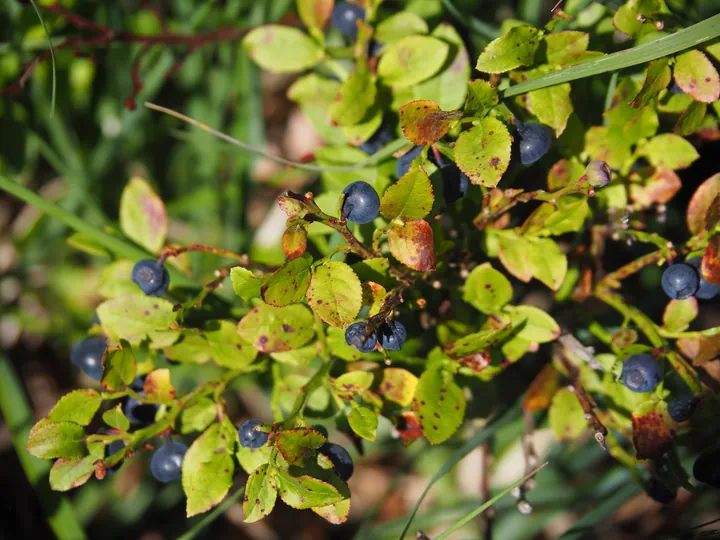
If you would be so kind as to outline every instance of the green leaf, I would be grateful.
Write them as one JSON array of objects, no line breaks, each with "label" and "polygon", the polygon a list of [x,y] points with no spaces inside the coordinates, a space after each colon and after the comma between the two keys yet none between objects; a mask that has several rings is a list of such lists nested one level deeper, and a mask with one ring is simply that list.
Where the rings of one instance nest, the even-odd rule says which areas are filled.
[{"label": "green leaf", "polygon": [[697,299],[693,296],[683,300],[671,300],[666,307],[663,316],[663,324],[666,330],[670,332],[682,332],[686,330],[694,319],[698,316],[699,310]]},{"label": "green leaf", "polygon": [[673,131],[679,135],[686,137],[694,133],[703,127],[703,122],[706,116],[708,105],[694,100],[683,113],[676,124]]},{"label": "green leaf", "polygon": [[362,305],[362,287],[359,279],[350,266],[340,261],[331,261],[316,268],[310,285],[307,291],[308,304],[321,319],[330,325],[344,328],[354,321]]},{"label": "green leaf", "polygon": [[321,507],[314,507],[310,509],[331,524],[338,525],[346,522],[349,516],[350,506],[350,499],[345,499],[333,504]]},{"label": "green leaf", "polygon": [[90,389],[75,390],[61,397],[52,409],[47,417],[50,422],[71,422],[83,426],[89,425],[102,403],[102,399],[96,390]]},{"label": "green leaf", "polygon": [[340,393],[354,393],[369,389],[372,385],[375,376],[372,373],[364,371],[352,371],[340,375],[333,383],[334,388]]},{"label": "green leaf", "polygon": [[544,343],[555,340],[560,334],[560,327],[551,316],[535,306],[524,305],[506,307],[511,319],[513,327],[522,327],[516,336],[532,342]]},{"label": "green leaf", "polygon": [[201,335],[185,333],[180,341],[169,347],[164,348],[163,352],[168,359],[183,363],[188,363],[203,364],[209,362],[212,358],[210,345],[207,339]]},{"label": "green leaf", "polygon": [[442,66],[449,53],[449,45],[442,41],[433,37],[412,35],[404,38],[387,47],[379,61],[377,73],[386,85],[399,88],[411,86],[427,79],[437,73]]},{"label": "green leaf", "polygon": [[348,417],[348,421],[351,428],[356,434],[365,439],[372,441],[376,440],[376,432],[378,425],[378,416],[372,409],[358,405],[353,402],[353,407]]},{"label": "green leaf", "polygon": [[129,238],[152,253],[158,253],[165,243],[168,223],[167,216],[163,202],[155,193],[145,179],[133,176],[123,191],[120,202],[120,227],[124,234]]},{"label": "green leaf", "polygon": [[64,492],[80,486],[86,483],[93,474],[95,470],[94,463],[96,459],[94,456],[87,456],[82,458],[67,459],[63,458],[56,460],[51,469],[49,475],[49,481],[51,488],[55,491]]},{"label": "green leaf", "polygon": [[129,344],[126,342],[118,346],[108,346],[103,356],[103,374],[100,382],[103,387],[108,390],[113,391],[119,390],[132,383],[136,375],[136,360],[133,351]]},{"label": "green leaf", "polygon": [[203,397],[193,404],[183,410],[180,416],[180,433],[185,434],[205,430],[217,417],[218,411],[218,407],[214,401],[207,397]]},{"label": "green leaf", "polygon": [[207,322],[204,334],[209,346],[210,354],[214,362],[221,366],[231,369],[240,369],[249,365],[256,359],[258,351],[249,343],[242,338],[238,333],[237,325],[233,321],[217,320]]},{"label": "green leaf", "polygon": [[529,282],[533,275],[533,267],[532,262],[527,255],[530,250],[530,243],[528,239],[514,234],[500,234],[498,237],[498,257],[509,273],[525,283]]},{"label": "green leaf", "polygon": [[255,277],[252,271],[245,268],[235,267],[231,269],[230,277],[235,294],[247,301],[261,296],[261,291],[262,279]]},{"label": "green leaf", "polygon": [[549,424],[557,441],[571,440],[575,440],[581,437],[588,428],[588,422],[585,418],[585,414],[575,394],[566,388],[561,388],[553,397],[549,410]]},{"label": "green leaf", "polygon": [[710,216],[709,211],[718,193],[720,193],[720,172],[713,175],[700,184],[693,195],[686,212],[686,221],[688,228],[693,235],[699,235],[706,230],[711,230],[712,224],[707,220]]},{"label": "green leaf", "polygon": [[86,455],[85,440],[85,432],[82,426],[71,422],[51,422],[45,421],[33,427],[29,435],[26,449],[32,455],[41,459],[64,458],[77,458]]},{"label": "green leaf", "polygon": [[144,391],[149,399],[164,402],[168,402],[174,400],[177,392],[171,383],[170,369],[163,368],[153,370],[146,376],[144,384]]},{"label": "green leaf", "polygon": [[529,257],[531,261],[533,276],[554,291],[558,290],[564,281],[568,267],[567,257],[561,250],[556,242],[550,239],[538,239],[529,243],[530,250]]},{"label": "green leaf", "polygon": [[620,169],[631,156],[630,144],[626,139],[622,129],[606,126],[595,126],[588,129],[585,135],[585,149],[592,160],[599,160],[606,161],[611,168]]},{"label": "green leaf", "polygon": [[637,36],[654,30],[654,25],[647,19],[657,15],[671,14],[664,0],[630,0],[619,8],[613,18],[613,24],[619,31],[631,36]]},{"label": "green leaf", "polygon": [[474,307],[483,313],[488,314],[496,312],[506,304],[512,300],[513,292],[512,286],[507,278],[500,272],[491,267],[491,263],[485,263],[474,268],[467,278],[463,288],[463,301],[470,303]]},{"label": "green leaf", "polygon": [[499,343],[512,332],[513,328],[511,324],[500,324],[496,326],[491,325],[482,329],[478,332],[467,335],[459,339],[447,347],[444,352],[450,357],[454,359],[460,359],[469,355],[483,351]]},{"label": "green leaf", "polygon": [[83,233],[74,233],[67,238],[66,241],[68,245],[82,252],[92,255],[97,256],[112,257],[112,254],[105,247],[102,243],[98,242],[96,238],[90,235]]},{"label": "green leaf", "polygon": [[387,400],[398,404],[404,407],[409,406],[414,396],[418,383],[418,379],[415,375],[404,369],[400,368],[387,368],[383,370],[383,377],[378,387],[377,392]]},{"label": "green leaf", "polygon": [[125,432],[130,429],[130,422],[124,414],[122,410],[122,405],[120,404],[111,409],[104,412],[102,416],[104,423],[111,427]]},{"label": "green leaf", "polygon": [[558,209],[547,217],[543,225],[545,229],[540,234],[547,235],[558,235],[581,230],[590,212],[590,209],[586,198],[577,199],[565,198],[560,201],[557,205]]},{"label": "green leaf", "polygon": [[131,279],[131,274],[134,264],[132,261],[123,259],[112,263],[106,266],[103,271],[101,281],[98,290],[99,294],[105,298],[113,298],[129,294],[136,294],[138,290],[137,286]]},{"label": "green leaf", "polygon": [[266,70],[278,73],[292,73],[299,72],[312,67],[319,63],[324,57],[324,51],[318,44],[300,30],[291,27],[276,25],[265,25],[253,29],[245,37],[242,42],[250,57],[261,67]]},{"label": "green leaf", "polygon": [[399,217],[406,220],[416,220],[424,218],[431,211],[434,200],[432,186],[428,176],[421,166],[410,170],[395,184],[389,187],[383,195],[380,207],[380,212],[386,219],[391,220]]},{"label": "green leaf", "polygon": [[301,301],[305,294],[309,285],[311,276],[310,268],[313,260],[312,255],[306,254],[289,262],[271,275],[263,284],[261,288],[263,299],[266,303],[274,306],[281,307]]},{"label": "green leaf", "polygon": [[486,117],[481,120],[479,124],[464,132],[458,137],[454,152],[454,156],[458,166],[470,179],[474,184],[489,187],[496,187],[509,165],[512,139],[505,125],[496,118]]},{"label": "green leaf", "polygon": [[342,494],[334,487],[329,483],[306,475],[297,477],[291,476],[289,472],[279,468],[276,473],[276,481],[278,490],[282,499],[288,506],[298,509],[305,509],[315,507],[323,507],[338,502],[343,499]]},{"label": "green leaf", "polygon": [[691,96],[697,101],[711,103],[720,99],[720,76],[710,60],[700,50],[691,50],[676,57],[673,72],[675,80],[684,93]]},{"label": "green leaf", "polygon": [[274,451],[274,447],[267,445],[254,449],[248,449],[238,445],[236,456],[238,461],[244,470],[249,474],[251,473],[259,467],[269,462],[271,454]]},{"label": "green leaf", "polygon": [[378,24],[375,31],[374,39],[383,44],[388,45],[393,43],[407,36],[419,34],[427,34],[429,30],[427,23],[419,16],[409,11],[402,11],[389,17]]},{"label": "green leaf", "polygon": [[582,57],[583,53],[587,50],[589,43],[589,34],[585,32],[575,31],[563,31],[550,33],[545,36],[546,52],[547,63],[554,66],[565,66],[577,63]]},{"label": "green leaf", "polygon": [[331,16],[334,4],[334,0],[297,0],[297,11],[303,23],[308,28],[320,31],[324,28]]},{"label": "green leaf", "polygon": [[391,253],[399,262],[412,269],[422,272],[434,271],[436,262],[432,228],[425,220],[407,222],[400,226],[393,227],[390,231],[388,238],[388,247]]},{"label": "green leaf", "polygon": [[642,139],[651,137],[656,134],[659,124],[659,119],[654,107],[646,107],[638,109],[631,106],[631,98],[638,93],[638,84],[629,78],[625,78],[617,86],[611,100],[611,106],[604,114],[610,127],[611,132],[621,132],[624,145],[633,145]]},{"label": "green leaf", "polygon": [[641,89],[629,105],[634,108],[641,108],[650,104],[653,99],[657,98],[658,94],[670,84],[672,76],[671,71],[668,65],[669,58],[660,58],[649,63],[646,72],[645,80]]},{"label": "green leaf", "polygon": [[161,298],[151,297],[140,294],[130,294],[107,300],[98,306],[97,313],[102,325],[105,334],[117,341],[124,339],[133,345],[139,344],[153,331],[168,329],[176,319],[176,314],[173,310],[173,304]]},{"label": "green leaf", "polygon": [[413,402],[413,407],[417,414],[425,434],[431,444],[437,444],[445,441],[459,428],[464,418],[466,403],[462,389],[454,382],[451,374],[440,370],[432,369],[424,372],[421,376],[415,394]]},{"label": "green leaf", "polygon": [[507,34],[490,42],[481,53],[476,64],[476,70],[487,73],[503,73],[517,68],[521,66],[529,66],[533,64],[535,54],[541,41],[541,37],[537,29],[530,26],[515,26]]},{"label": "green leaf", "polygon": [[228,451],[228,444],[227,437],[221,439],[221,424],[215,423],[193,442],[185,455],[182,466],[182,485],[187,498],[187,513],[188,517],[207,511],[223,500],[231,486],[234,470],[234,462],[231,455]]},{"label": "green leaf", "polygon": [[648,160],[654,167],[674,170],[687,168],[700,157],[698,153],[690,142],[679,136],[672,134],[662,134],[653,138],[644,146],[640,150],[641,155],[646,156]]},{"label": "green leaf", "polygon": [[264,304],[260,304],[243,317],[238,324],[238,332],[241,338],[255,347],[258,351],[267,353],[288,351],[302,347],[310,341],[315,334],[312,314],[304,305],[296,304],[280,308]]},{"label": "green leaf", "polygon": [[303,466],[306,458],[311,455],[311,451],[318,448],[326,442],[326,438],[318,431],[313,429],[297,428],[299,429],[284,430],[278,433],[275,439],[275,445],[289,465],[294,465]]},{"label": "green leaf", "polygon": [[469,116],[482,117],[486,115],[489,111],[499,103],[499,98],[497,89],[488,82],[480,79],[467,82],[468,90],[467,98],[464,107],[465,114]]},{"label": "green leaf", "polygon": [[417,100],[408,103],[400,108],[400,125],[406,138],[415,144],[424,146],[434,144],[443,138],[456,120],[462,116],[462,111],[442,111],[438,104],[429,100]]},{"label": "green leaf", "polygon": [[342,85],[336,98],[330,106],[330,116],[335,123],[341,126],[353,126],[359,123],[365,118],[367,113],[376,101],[376,87],[375,80],[366,64],[360,62],[356,70]]},{"label": "green leaf", "polygon": [[271,513],[274,507],[277,496],[277,489],[273,475],[274,471],[269,469],[269,465],[265,464],[253,471],[249,476],[246,485],[245,493],[242,506],[246,523],[252,523],[260,520]]},{"label": "green leaf", "polygon": [[558,138],[566,128],[568,120],[574,109],[570,97],[571,87],[569,83],[565,83],[551,87],[533,91],[528,93],[527,97],[528,101],[528,108],[542,123],[552,127],[555,131]]}]

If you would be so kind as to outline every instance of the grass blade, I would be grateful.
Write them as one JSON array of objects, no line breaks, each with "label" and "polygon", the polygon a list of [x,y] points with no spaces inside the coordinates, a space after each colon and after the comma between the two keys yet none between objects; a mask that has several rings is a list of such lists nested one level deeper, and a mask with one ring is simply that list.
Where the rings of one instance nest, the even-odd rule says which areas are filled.
[{"label": "grass blade", "polygon": [[25,448],[28,434],[34,422],[33,414],[19,379],[7,358],[0,356],[0,409],[10,431],[15,449],[22,468],[29,482],[36,492],[48,515],[48,523],[59,540],[75,540],[87,538],[73,511],[72,506],[66,498],[58,493],[50,490],[47,478],[49,467],[49,462],[38,459],[28,454]]},{"label": "grass blade", "polygon": [[572,528],[564,533],[561,537],[564,540],[572,540],[590,537],[595,527],[618,509],[629,499],[641,491],[640,485],[635,482],[628,482],[606,499],[602,501],[591,511],[575,523]]},{"label": "grass blade", "polygon": [[521,478],[494,497],[490,499],[479,507],[470,512],[452,526],[441,533],[435,540],[443,540],[455,531],[462,527],[490,507],[500,499],[512,491],[516,487],[525,482],[545,467],[548,463],[546,462],[522,478]]},{"label": "grass blade", "polygon": [[415,517],[422,502],[432,487],[439,479],[452,470],[454,466],[475,448],[492,437],[498,429],[512,422],[519,416],[521,408],[519,399],[515,405],[505,410],[495,417],[480,431],[456,450],[431,479],[421,495],[416,502],[402,532],[399,536],[400,540],[404,538],[408,531],[412,522]]},{"label": "grass blade", "polygon": [[36,3],[36,0],[30,0],[32,5],[39,20],[46,36],[51,57],[52,75],[51,105],[50,113],[50,117],[52,117],[54,113],[56,100],[56,64],[54,50],[51,38],[41,13]]},{"label": "grass blade", "polygon": [[658,58],[673,54],[698,45],[720,36],[720,14],[672,34],[645,44],[623,51],[617,52],[601,58],[579,64],[512,86],[503,92],[504,98],[512,97],[536,90],[575,80],[621,69],[645,63]]}]

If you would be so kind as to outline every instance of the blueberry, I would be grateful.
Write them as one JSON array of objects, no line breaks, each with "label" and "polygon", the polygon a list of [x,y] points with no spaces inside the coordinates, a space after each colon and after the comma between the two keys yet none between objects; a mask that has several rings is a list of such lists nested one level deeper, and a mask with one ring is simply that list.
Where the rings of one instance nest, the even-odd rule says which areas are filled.
[{"label": "blueberry", "polygon": [[327,439],[329,435],[327,428],[326,429],[324,425],[316,424],[311,426],[312,429],[321,433]]},{"label": "blueberry", "polygon": [[440,171],[443,183],[444,196],[445,200],[448,204],[456,201],[463,197],[467,193],[469,186],[469,179],[454,163],[440,167]]},{"label": "blueberry", "polygon": [[[113,455],[122,450],[125,446],[124,442],[120,440],[116,440],[109,443],[105,448],[105,458],[109,457]],[[122,465],[123,461],[122,460],[113,466],[106,470],[106,476],[109,477],[113,475]]]},{"label": "blueberry", "polygon": [[629,390],[642,393],[647,392],[652,392],[658,385],[662,377],[660,366],[654,357],[647,353],[630,355],[623,363],[620,379]]},{"label": "blueberry", "polygon": [[368,332],[367,322],[361,321],[351,324],[345,331],[345,340],[347,344],[354,347],[364,353],[368,353],[374,350],[377,340],[375,332]]},{"label": "blueberry", "polygon": [[685,263],[671,264],[663,273],[661,281],[662,287],[665,292],[671,299],[682,300],[688,298],[693,295],[698,291],[700,283],[698,272],[693,266]]},{"label": "blueberry", "polygon": [[697,405],[697,400],[691,395],[685,394],[679,396],[668,403],[667,410],[670,417],[676,422],[683,422],[689,419],[692,415]]},{"label": "blueberry", "polygon": [[684,94],[684,92],[681,87],[677,84],[677,82],[673,80],[671,84],[669,85],[668,89],[670,93],[677,94]]},{"label": "blueberry", "polygon": [[324,455],[327,456],[333,465],[336,473],[342,480],[347,481],[352,475],[354,471],[354,466],[351,457],[345,448],[335,443],[325,443],[320,447],[319,452]]},{"label": "blueberry", "polygon": [[699,279],[699,287],[695,294],[696,298],[704,300],[712,299],[720,293],[720,285],[711,285],[703,276],[701,270],[701,265],[702,257],[695,257],[684,262],[690,265],[696,269]]},{"label": "blueberry", "polygon": [[544,156],[548,151],[552,143],[553,137],[552,131],[546,126],[533,122],[528,122],[524,124],[518,123],[517,126],[520,137],[520,143],[519,147],[522,164],[526,165],[534,163]]},{"label": "blueberry", "polygon": [[259,419],[250,419],[242,423],[238,430],[240,443],[244,448],[253,449],[259,448],[265,445],[269,437],[268,433],[256,430],[255,427],[263,424]]},{"label": "blueberry", "polygon": [[585,173],[591,186],[601,188],[610,183],[612,175],[612,172],[608,164],[602,160],[595,160],[590,162],[586,168]]},{"label": "blueberry", "polygon": [[390,321],[383,324],[377,329],[378,340],[384,349],[394,351],[400,350],[404,344],[407,338],[407,330],[402,323],[395,321]]},{"label": "blueberry", "polygon": [[662,482],[652,477],[648,482],[646,489],[646,493],[654,500],[662,504],[669,504],[673,503],[677,495],[677,488],[671,488],[667,486]]},{"label": "blueberry", "polygon": [[184,444],[179,442],[172,442],[161,447],[154,452],[151,459],[150,467],[152,475],[159,481],[165,483],[171,482],[180,479],[182,475],[182,465],[185,454],[189,448]]},{"label": "blueberry", "polygon": [[143,403],[132,397],[128,397],[123,407],[123,412],[133,426],[146,426],[153,423],[159,407],[157,404],[153,404]]},{"label": "blueberry", "polygon": [[422,152],[425,146],[415,146],[399,158],[397,159],[396,166],[396,174],[398,179],[403,177],[410,169],[412,163]]},{"label": "blueberry", "polygon": [[139,375],[134,378],[130,385],[130,388],[136,392],[143,392],[144,388],[144,386],[145,376]]},{"label": "blueberry", "polygon": [[359,147],[361,150],[369,155],[373,155],[387,144],[394,140],[394,136],[384,123],[373,134],[366,142],[362,143]]},{"label": "blueberry", "polygon": [[704,452],[697,458],[693,466],[693,475],[697,481],[711,485],[716,488],[720,488],[720,448],[715,448]]},{"label": "blueberry", "polygon": [[379,56],[383,48],[383,44],[371,38],[368,49],[369,57],[373,58]]},{"label": "blueberry", "polygon": [[342,193],[346,195],[342,206],[342,213],[345,218],[350,221],[361,224],[366,224],[371,222],[378,216],[380,204],[380,200],[378,194],[372,186],[366,182],[362,181],[357,181],[346,186]]},{"label": "blueberry", "polygon": [[335,5],[331,17],[332,26],[343,35],[354,39],[358,33],[357,22],[365,19],[365,10],[357,5],[345,2],[342,2]]},{"label": "blueberry", "polygon": [[102,358],[107,346],[105,338],[98,336],[91,336],[77,343],[72,347],[70,355],[72,364],[79,368],[91,378],[100,381],[103,372],[102,363]]},{"label": "blueberry", "polygon": [[137,262],[132,269],[131,278],[133,282],[137,284],[144,293],[149,296],[162,296],[168,289],[170,280],[168,271],[163,265],[154,260],[146,259]]}]

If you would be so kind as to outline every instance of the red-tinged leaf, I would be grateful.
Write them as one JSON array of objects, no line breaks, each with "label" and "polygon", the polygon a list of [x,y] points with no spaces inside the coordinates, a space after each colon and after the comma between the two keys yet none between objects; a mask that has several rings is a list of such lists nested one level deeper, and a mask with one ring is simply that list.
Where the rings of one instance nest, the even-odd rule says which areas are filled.
[{"label": "red-tinged leaf", "polygon": [[307,213],[307,208],[305,204],[289,196],[284,195],[278,197],[277,201],[280,208],[290,217],[303,218]]},{"label": "red-tinged leaf", "polygon": [[720,335],[708,337],[702,337],[684,338],[678,339],[676,343],[682,354],[691,359],[694,365],[700,365],[705,364],[716,359],[720,356]]},{"label": "red-tinged leaf", "polygon": [[437,103],[429,100],[418,100],[408,103],[400,108],[400,124],[403,132],[407,139],[417,145],[432,145],[444,137],[449,130],[453,122],[462,116],[462,111],[442,111]]},{"label": "red-tinged leaf", "polygon": [[167,215],[163,202],[144,179],[137,177],[133,177],[123,191],[120,204],[120,226],[124,234],[135,242],[153,253],[157,253],[162,247],[166,238],[168,223]]},{"label": "red-tinged leaf", "polygon": [[705,54],[698,50],[691,50],[676,57],[673,73],[675,80],[684,93],[691,96],[698,101],[706,103],[712,103],[720,98],[720,78],[717,71]]},{"label": "red-tinged leaf", "polygon": [[383,371],[383,378],[377,390],[379,394],[387,400],[394,402],[402,406],[407,406],[411,403],[418,383],[418,379],[415,375],[404,369],[398,368],[388,368]]},{"label": "red-tinged leaf", "polygon": [[302,256],[305,252],[307,247],[307,231],[305,227],[301,225],[294,225],[288,228],[287,228],[282,237],[282,247],[283,251],[290,261]]},{"label": "red-tinged leaf", "polygon": [[682,186],[680,178],[674,171],[660,169],[644,182],[644,185],[638,184],[631,184],[630,189],[631,198],[635,202],[645,207],[655,204],[667,204],[676,194]]},{"label": "red-tinged leaf", "polygon": [[675,431],[669,427],[663,415],[655,410],[643,415],[632,414],[633,438],[633,444],[635,448],[637,459],[643,460],[660,457],[666,452],[675,438]]},{"label": "red-tinged leaf", "polygon": [[275,446],[289,464],[294,465],[302,466],[306,457],[310,454],[311,450],[316,449],[326,442],[326,438],[318,431],[311,429],[302,429],[283,430],[278,434],[275,440]]},{"label": "red-tinged leaf", "polygon": [[144,384],[144,391],[149,398],[156,400],[165,402],[175,400],[176,392],[170,380],[170,370],[165,368],[161,369],[157,369],[149,373],[146,378]]},{"label": "red-tinged leaf", "polygon": [[459,359],[458,362],[461,366],[470,370],[475,373],[480,373],[486,369],[491,365],[492,359],[489,351],[480,351],[480,352],[471,354]]},{"label": "red-tinged leaf", "polygon": [[707,211],[705,222],[706,220],[705,229],[708,231],[712,231],[720,222],[720,191],[714,199]]},{"label": "red-tinged leaf", "polygon": [[311,510],[333,525],[338,525],[346,522],[349,516],[350,506],[350,499],[345,499],[331,505],[311,508]]},{"label": "red-tinged leaf", "polygon": [[693,235],[699,235],[705,230],[712,230],[708,225],[708,212],[718,194],[720,194],[720,172],[705,180],[695,192],[688,205],[686,217],[688,228]]},{"label": "red-tinged leaf", "polygon": [[423,430],[415,413],[410,411],[401,412],[401,415],[395,427],[406,446],[409,443],[424,436]]},{"label": "red-tinged leaf", "polygon": [[95,470],[93,456],[85,456],[87,457],[71,459],[61,458],[56,460],[51,469],[49,475],[50,485],[53,490],[63,492],[80,486],[86,483],[92,475]]},{"label": "red-tinged leaf", "polygon": [[560,386],[560,374],[551,364],[547,364],[537,375],[529,388],[523,403],[523,409],[529,412],[548,409],[556,392]]},{"label": "red-tinged leaf", "polygon": [[510,164],[512,138],[506,126],[498,118],[486,117],[477,125],[462,133],[457,140],[454,155],[458,166],[469,178],[474,184],[492,188],[496,187]]},{"label": "red-tinged leaf", "polygon": [[258,351],[266,353],[290,351],[306,345],[314,336],[313,317],[311,312],[305,305],[295,304],[283,307],[276,307],[265,304],[259,304],[244,316],[238,323],[238,333],[246,341],[252,344]]},{"label": "red-tinged leaf", "polygon": [[611,339],[612,346],[617,349],[623,350],[631,346],[637,342],[638,338],[638,334],[635,330],[628,328],[623,328],[612,334]]},{"label": "red-tinged leaf", "polygon": [[297,5],[298,14],[303,22],[308,28],[315,29],[320,29],[324,28],[331,15],[334,4],[334,0],[298,0]]},{"label": "red-tinged leaf", "polygon": [[714,285],[720,285],[720,232],[711,237],[702,259],[701,269],[703,277],[710,283]]},{"label": "red-tinged leaf", "polygon": [[389,232],[388,245],[391,253],[398,261],[410,268],[422,272],[433,271],[436,263],[432,230],[429,224],[422,220],[405,222],[403,226],[395,227]]}]

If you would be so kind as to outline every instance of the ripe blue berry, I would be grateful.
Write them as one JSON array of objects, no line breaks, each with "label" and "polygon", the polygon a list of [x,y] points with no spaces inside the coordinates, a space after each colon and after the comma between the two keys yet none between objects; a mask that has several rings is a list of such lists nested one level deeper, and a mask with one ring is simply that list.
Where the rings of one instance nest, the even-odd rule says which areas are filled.
[{"label": "ripe blue berry", "polygon": [[629,356],[623,363],[620,379],[627,388],[632,391],[641,393],[646,392],[652,392],[658,385],[662,377],[661,369],[654,357],[649,354],[640,353]]},{"label": "ripe blue berry", "polygon": [[165,483],[171,482],[180,479],[182,475],[182,465],[185,453],[189,449],[185,444],[178,442],[172,442],[161,447],[154,452],[151,459],[150,467],[152,475],[159,481]]},{"label": "ripe blue berry", "polygon": [[328,432],[327,428],[325,426],[318,424],[316,424],[311,426],[312,429],[319,432],[327,439],[329,435]]},{"label": "ripe blue berry", "polygon": [[347,344],[354,347],[365,354],[373,351],[377,342],[375,332],[368,332],[367,322],[361,321],[351,324],[345,331],[345,340]]},{"label": "ripe blue berry", "polygon": [[240,443],[244,448],[253,449],[259,448],[265,445],[269,437],[268,433],[254,429],[257,426],[262,425],[261,421],[257,419],[249,419],[242,423],[238,430]]},{"label": "ripe blue berry", "polygon": [[698,272],[693,266],[683,263],[671,264],[664,272],[661,279],[662,288],[671,299],[682,300],[688,298],[693,295],[698,291],[700,283]]},{"label": "ripe blue berry", "polygon": [[684,94],[684,92],[681,87],[677,84],[677,82],[673,80],[671,84],[669,85],[668,89],[670,93],[677,94]]},{"label": "ripe blue berry", "polygon": [[369,155],[373,155],[394,139],[393,135],[384,123],[380,128],[378,128],[368,140],[359,146],[361,150]]},{"label": "ripe blue berry", "polygon": [[520,143],[519,147],[522,164],[526,165],[534,163],[544,156],[548,151],[552,143],[553,137],[552,131],[544,125],[533,122],[528,122],[524,124],[518,124],[518,131],[520,135]]},{"label": "ripe blue berry", "polygon": [[134,378],[130,385],[130,388],[136,392],[143,392],[144,388],[144,386],[145,376],[139,375]]},{"label": "ripe blue berry", "polygon": [[137,262],[132,269],[131,278],[147,296],[162,296],[168,289],[170,280],[168,271],[163,265],[154,260],[146,259]]},{"label": "ripe blue berry", "polygon": [[454,163],[440,167],[440,171],[442,178],[445,201],[449,204],[461,199],[467,192],[469,187],[469,179]]},{"label": "ripe blue berry", "polygon": [[325,443],[320,447],[319,452],[324,455],[327,456],[333,465],[336,473],[342,480],[347,481],[352,475],[354,471],[354,466],[351,457],[345,448],[335,443]]},{"label": "ripe blue berry", "polygon": [[673,503],[677,495],[677,488],[671,488],[667,486],[662,482],[652,477],[648,482],[646,491],[649,496],[656,501],[662,504],[669,504]]},{"label": "ripe blue berry", "polygon": [[702,257],[695,257],[685,261],[688,264],[695,268],[698,274],[699,280],[699,287],[695,294],[696,298],[704,300],[712,299],[720,293],[720,285],[711,285],[703,276],[701,270],[701,265]]},{"label": "ripe blue berry", "polygon": [[77,343],[72,347],[70,356],[72,364],[79,368],[91,378],[100,381],[103,371],[102,362],[102,358],[107,346],[105,338],[98,336],[91,336]]},{"label": "ripe blue berry", "polygon": [[395,321],[390,321],[383,324],[377,329],[378,340],[380,344],[384,349],[394,351],[400,350],[404,344],[407,338],[407,330],[402,323]]},{"label": "ripe blue berry", "polygon": [[399,158],[397,159],[396,164],[396,174],[398,179],[403,177],[410,169],[412,163],[422,152],[424,148],[423,146],[415,146]]},{"label": "ripe blue berry", "polygon": [[689,419],[692,415],[697,405],[697,400],[691,395],[685,394],[679,396],[668,403],[667,410],[670,417],[676,422],[683,422]]},{"label": "ripe blue berry", "polygon": [[[109,457],[122,450],[125,446],[124,442],[119,440],[115,440],[108,444],[105,448],[105,458]],[[122,465],[123,461],[117,462],[117,464],[106,470],[106,476],[109,477],[113,475]]]},{"label": "ripe blue berry", "polygon": [[345,196],[342,206],[342,214],[349,221],[361,224],[366,224],[371,222],[378,216],[380,204],[380,200],[378,194],[372,186],[366,182],[362,181],[357,181],[348,185],[342,192]]},{"label": "ripe blue berry", "polygon": [[345,2],[342,2],[335,5],[331,17],[332,26],[338,30],[343,35],[355,39],[358,30],[357,21],[363,21],[365,18],[365,10],[357,5]]},{"label": "ripe blue berry", "polygon": [[[152,424],[154,421],[159,405],[143,403],[132,397],[128,397],[123,407],[123,412],[133,426],[144,426]],[[140,395],[144,395],[142,392]]]},{"label": "ripe blue berry", "polygon": [[704,452],[697,458],[693,466],[693,475],[697,481],[711,485],[716,488],[720,488],[720,448],[715,448]]}]

